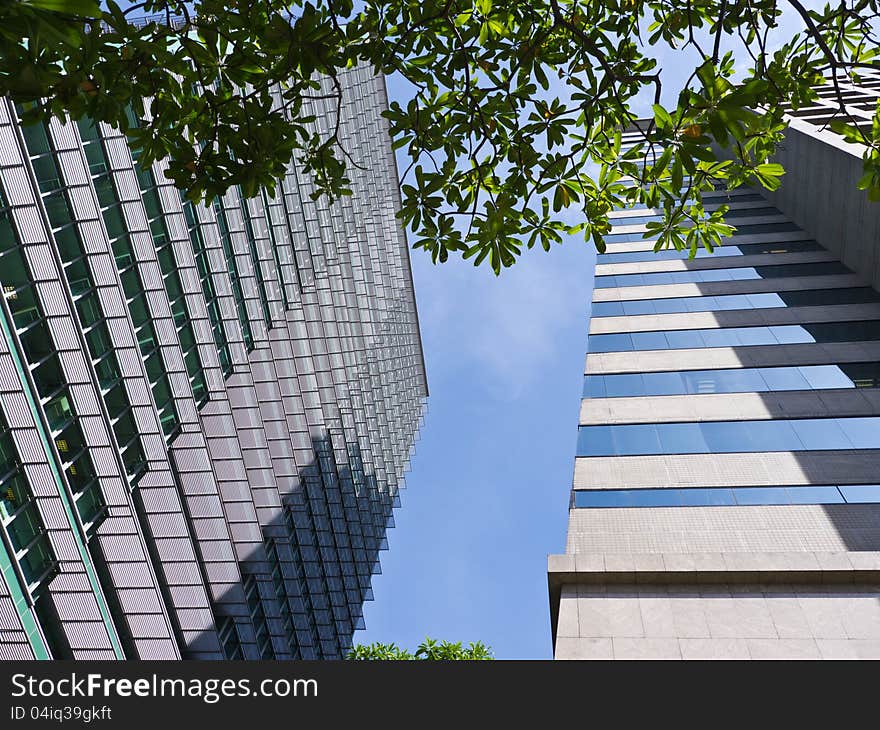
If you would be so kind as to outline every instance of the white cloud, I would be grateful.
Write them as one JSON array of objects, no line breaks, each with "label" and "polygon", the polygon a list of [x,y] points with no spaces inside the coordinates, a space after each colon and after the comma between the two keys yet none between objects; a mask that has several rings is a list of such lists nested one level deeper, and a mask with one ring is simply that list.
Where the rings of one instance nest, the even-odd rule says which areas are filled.
[{"label": "white cloud", "polygon": [[578,319],[583,321],[583,343],[585,347],[587,332],[586,315],[592,271],[592,254],[587,244],[576,237],[546,253],[542,250],[529,252],[513,267],[496,278],[487,266],[475,268],[468,262],[452,261],[437,267],[431,265],[423,252],[415,251],[413,255],[423,335],[426,339],[430,380],[467,377],[484,388],[489,396],[502,400],[515,399],[525,389],[539,385],[542,372],[558,352],[560,335]]}]

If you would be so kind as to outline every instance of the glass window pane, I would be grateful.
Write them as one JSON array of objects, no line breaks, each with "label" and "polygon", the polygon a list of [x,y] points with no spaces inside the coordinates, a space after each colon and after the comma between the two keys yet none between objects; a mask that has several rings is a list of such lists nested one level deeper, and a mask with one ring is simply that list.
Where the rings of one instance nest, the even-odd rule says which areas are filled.
[{"label": "glass window pane", "polygon": [[749,442],[748,448],[743,450],[752,450],[765,452],[797,450],[801,448],[800,441],[792,426],[792,422],[782,421],[752,421],[740,423],[744,439],[747,438]]},{"label": "glass window pane", "polygon": [[776,342],[780,344],[811,343],[815,341],[814,337],[803,327],[795,325],[785,325],[781,326],[774,326],[769,328]]},{"label": "glass window pane", "polygon": [[782,367],[778,368],[763,368],[759,370],[768,387],[774,391],[797,390],[806,390],[810,389],[810,384],[801,373],[801,369],[790,367]]},{"label": "glass window pane", "polygon": [[588,348],[590,352],[601,352],[628,351],[632,351],[632,341],[629,334],[610,334],[606,335],[593,335],[588,338]]},{"label": "glass window pane", "polygon": [[657,454],[660,447],[656,424],[634,424],[632,425],[611,426],[614,449],[612,453],[622,455]]},{"label": "glass window pane", "polygon": [[634,502],[636,507],[666,507],[681,506],[680,490],[659,488],[661,489],[641,489],[633,490]]},{"label": "glass window pane", "polygon": [[643,373],[643,381],[646,395],[668,395],[681,394],[686,393],[683,378],[683,374],[676,372],[661,372],[657,373]]},{"label": "glass window pane", "polygon": [[869,418],[846,418],[836,419],[835,423],[843,432],[855,448],[880,448],[880,419],[867,417]]},{"label": "glass window pane", "polygon": [[603,508],[624,507],[633,506],[634,502],[633,494],[634,490],[596,490],[592,491],[575,491],[575,506],[587,508]]},{"label": "glass window pane", "polygon": [[680,490],[681,496],[681,503],[685,506],[715,506],[734,505],[735,501],[733,495],[732,490],[723,488],[697,489],[689,488]]},{"label": "glass window pane", "polygon": [[67,476],[69,484],[74,492],[79,492],[93,481],[96,477],[94,469],[90,458],[88,452],[84,452],[75,461],[66,468],[65,472]]},{"label": "glass window pane", "polygon": [[641,374],[622,374],[610,376],[606,380],[606,385],[607,397],[644,396],[644,388]]},{"label": "glass window pane", "polygon": [[23,252],[21,248],[14,248],[5,253],[0,260],[0,281],[2,281],[4,291],[8,293],[31,283],[30,273]]},{"label": "glass window pane", "polygon": [[772,488],[736,488],[732,489],[737,505],[785,504],[788,501],[785,488]]},{"label": "glass window pane", "polygon": [[848,503],[880,503],[880,485],[840,485],[839,489]]},{"label": "glass window pane", "polygon": [[32,495],[24,474],[18,472],[5,480],[0,489],[0,519],[4,520],[8,519],[32,498]]},{"label": "glass window pane", "polygon": [[45,125],[42,121],[35,124],[22,125],[21,129],[29,154],[33,156],[51,152],[51,147]]},{"label": "glass window pane", "polygon": [[58,432],[69,421],[74,417],[73,407],[66,389],[51,399],[44,405],[44,409],[50,428],[54,432]]},{"label": "glass window pane", "polygon": [[727,453],[733,451],[748,450],[748,440],[743,438],[743,430],[738,423],[724,422],[705,422],[698,425],[707,446],[707,452]]},{"label": "glass window pane", "polygon": [[[26,328],[31,324],[41,318],[41,313],[35,292],[34,287],[29,285],[16,290],[6,292],[6,298],[13,316],[16,329],[21,330]],[[3,260],[0,258],[0,268],[3,268]]]},{"label": "glass window pane", "polygon": [[654,350],[663,350],[668,349],[668,343],[664,332],[639,332],[630,334],[632,345],[628,348],[619,348],[622,350],[628,349],[637,351]]},{"label": "glass window pane", "polygon": [[821,365],[819,366],[807,366],[799,368],[805,380],[808,381],[810,387],[817,389],[846,388],[851,388],[855,386],[847,375],[837,365]]},{"label": "glass window pane", "polygon": [[804,448],[809,450],[818,449],[850,449],[852,445],[849,439],[835,419],[805,419],[791,421],[792,426]]},{"label": "glass window pane", "polygon": [[703,346],[703,339],[699,330],[684,330],[680,331],[668,331],[666,334],[666,339],[668,343],[668,347],[672,349],[684,349],[699,348]]},{"label": "glass window pane", "polygon": [[83,328],[86,329],[96,324],[103,319],[97,294],[93,292],[79,298],[76,302],[76,306],[80,319]]},{"label": "glass window pane", "polygon": [[577,451],[578,455],[583,456],[610,455],[614,453],[610,426],[585,426],[579,428]]},{"label": "glass window pane", "polygon": [[790,487],[786,488],[789,503],[794,504],[825,504],[842,503],[844,500],[840,492],[836,486],[810,486],[806,487]]},{"label": "glass window pane", "polygon": [[658,453],[686,454],[693,453],[707,453],[709,449],[699,423],[680,423],[678,424],[658,424],[657,428],[661,449]]},{"label": "glass window pane", "polygon": [[606,398],[605,377],[601,376],[585,376],[584,383],[583,396],[589,398]]},{"label": "glass window pane", "polygon": [[623,314],[631,316],[638,315],[652,314],[655,312],[654,303],[650,300],[631,300],[631,301],[622,302]]}]

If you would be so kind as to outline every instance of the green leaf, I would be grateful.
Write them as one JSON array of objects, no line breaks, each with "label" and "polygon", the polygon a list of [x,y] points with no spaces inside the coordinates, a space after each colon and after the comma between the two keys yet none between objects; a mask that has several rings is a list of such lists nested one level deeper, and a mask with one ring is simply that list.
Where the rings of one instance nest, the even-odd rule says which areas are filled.
[{"label": "green leaf", "polygon": [[94,0],[20,0],[21,4],[42,10],[58,13],[77,16],[95,18],[100,16],[101,12],[99,3]]},{"label": "green leaf", "polygon": [[674,124],[670,115],[661,104],[654,104],[652,108],[654,113],[654,118],[657,124],[660,129],[670,129]]}]

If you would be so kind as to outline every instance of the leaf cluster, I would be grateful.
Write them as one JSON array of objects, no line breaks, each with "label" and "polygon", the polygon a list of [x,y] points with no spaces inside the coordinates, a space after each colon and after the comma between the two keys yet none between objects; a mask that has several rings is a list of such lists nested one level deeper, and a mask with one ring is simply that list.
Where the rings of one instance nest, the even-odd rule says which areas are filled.
[{"label": "leaf cluster", "polygon": [[[358,164],[346,146],[339,124],[352,99],[345,91],[345,71],[360,63],[403,80],[411,90],[410,98],[392,102],[385,114],[393,147],[410,161],[402,171],[400,217],[417,247],[442,263],[452,254],[489,266],[496,274],[536,245],[546,250],[576,234],[603,252],[610,227],[608,213],[616,207],[642,205],[663,215],[645,234],[658,248],[713,249],[735,229],[724,221],[724,208],[708,213],[701,202],[705,191],[748,185],[777,189],[784,171],[772,158],[787,125],[785,114],[817,102],[819,86],[833,90],[831,129],[863,150],[865,171],[859,184],[871,200],[880,200],[880,109],[868,112],[846,104],[846,85],[879,68],[877,37],[878,0],[853,0],[809,10],[797,0],[607,0],[366,0],[355,7],[351,0],[148,1],[122,7],[109,0],[102,9],[94,0],[0,0],[0,93],[31,104],[25,120],[89,116],[125,131],[144,164],[167,157],[168,175],[192,200],[210,200],[236,185],[249,197],[266,188],[271,195],[292,162],[313,176],[316,197],[350,194],[349,167]],[[658,58],[661,48],[695,51],[698,62],[681,88],[664,94]],[[786,6],[802,21],[801,31],[776,48],[767,38]],[[646,96],[652,100],[650,118],[639,121],[635,110]],[[328,124],[315,124],[317,107],[335,109]]]},{"label": "leaf cluster", "polygon": [[490,649],[480,642],[471,643],[466,646],[459,642],[438,641],[427,637],[417,648],[414,652],[399,647],[393,643],[385,644],[377,642],[369,645],[356,645],[351,649],[346,658],[350,660],[465,660],[472,661],[493,659]]}]

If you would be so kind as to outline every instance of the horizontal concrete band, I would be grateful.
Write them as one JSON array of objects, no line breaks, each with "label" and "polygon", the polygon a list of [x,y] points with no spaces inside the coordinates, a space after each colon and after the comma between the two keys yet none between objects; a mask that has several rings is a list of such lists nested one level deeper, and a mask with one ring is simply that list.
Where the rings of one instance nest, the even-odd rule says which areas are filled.
[{"label": "horizontal concrete band", "polygon": [[880,359],[880,342],[856,342],[852,343],[812,343],[648,351],[603,353],[589,354],[586,359],[585,374],[591,375],[610,374],[760,367],[812,365],[869,361]]},{"label": "horizontal concrete band", "polygon": [[803,586],[836,585],[871,586],[880,582],[880,552],[849,552],[707,553],[606,554],[548,555],[548,586],[553,643],[555,647],[562,591],[578,585],[620,587],[639,586],[740,585],[784,585]]},{"label": "horizontal concrete band", "polygon": [[661,259],[650,261],[603,264],[597,263],[595,270],[595,276],[657,273],[723,269],[823,262],[837,262],[836,256],[826,251],[803,251],[735,256],[725,256],[723,249],[719,249],[716,256],[691,259]]},{"label": "horizontal concrete band", "polygon": [[760,309],[731,310],[711,312],[693,312],[666,314],[629,315],[609,317],[591,317],[589,334],[604,334],[672,330],[713,329],[752,326],[769,326],[867,320],[880,319],[880,302],[815,306],[779,307]]},{"label": "horizontal concrete band", "polygon": [[880,581],[880,551],[850,552],[704,553],[604,553],[548,555],[548,580],[552,585],[606,583],[828,583],[852,582],[874,583]]},{"label": "horizontal concrete band", "polygon": [[610,398],[587,398],[582,401],[579,425],[761,420],[780,418],[811,418],[880,415],[880,388],[852,388],[844,389],[750,393],[724,393]]},{"label": "horizontal concrete band", "polygon": [[[751,234],[736,234],[731,237],[724,239],[721,247],[714,249],[719,256],[724,255],[724,246],[774,242],[786,242],[808,240],[814,240],[812,235],[805,231],[783,231],[778,232]],[[655,241],[647,240],[639,240],[627,242],[611,243],[606,244],[606,254],[617,253],[653,251]],[[601,263],[602,255],[597,255],[597,261]]]},{"label": "horizontal concrete band", "polygon": [[622,287],[596,288],[593,293],[593,302],[618,301],[741,294],[861,287],[866,286],[865,280],[855,274],[834,274],[826,275],[791,277],[782,277],[775,279],[755,279],[728,281]]},{"label": "horizontal concrete band", "polygon": [[[730,225],[742,225],[772,223],[790,223],[789,219],[780,213],[775,214],[755,216],[747,218],[738,218]],[[641,233],[647,230],[645,224],[632,224],[628,225],[615,225],[613,233]],[[763,207],[770,207],[765,203]]]},{"label": "horizontal concrete band", "polygon": [[764,486],[826,484],[866,484],[879,483],[880,449],[785,452],[585,457],[575,458],[573,489],[603,489]]}]

